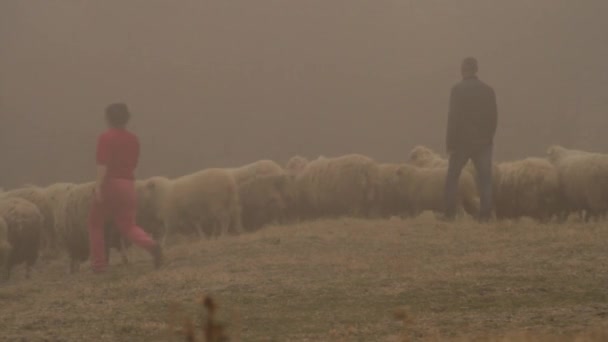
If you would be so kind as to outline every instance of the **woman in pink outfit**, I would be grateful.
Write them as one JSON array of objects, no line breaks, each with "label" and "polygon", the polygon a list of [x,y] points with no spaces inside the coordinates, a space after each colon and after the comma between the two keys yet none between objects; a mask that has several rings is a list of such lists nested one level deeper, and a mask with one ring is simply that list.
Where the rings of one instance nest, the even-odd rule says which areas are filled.
[{"label": "woman in pink outfit", "polygon": [[149,252],[154,258],[155,268],[160,267],[163,257],[160,245],[156,242],[136,224],[136,210],[137,210],[134,173],[139,159],[139,142],[137,136],[125,129],[131,115],[125,103],[113,103],[106,108],[105,115],[109,128],[98,137],[96,153],[97,169],[97,176],[94,199],[89,217],[89,232],[92,270],[97,273],[105,271],[107,267],[104,244],[104,223],[110,218],[123,237]]}]

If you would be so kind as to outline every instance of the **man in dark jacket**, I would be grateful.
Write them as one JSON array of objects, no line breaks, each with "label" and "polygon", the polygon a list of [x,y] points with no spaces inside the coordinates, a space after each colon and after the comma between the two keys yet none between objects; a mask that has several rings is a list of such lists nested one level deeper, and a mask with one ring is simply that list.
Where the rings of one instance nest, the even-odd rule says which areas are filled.
[{"label": "man in dark jacket", "polygon": [[469,160],[473,161],[476,171],[481,204],[479,217],[480,221],[486,221],[490,219],[492,208],[492,164],[493,142],[497,124],[497,107],[495,93],[491,87],[478,79],[476,75],[478,70],[477,60],[471,56],[464,59],[461,66],[462,80],[451,89],[447,127],[447,135],[446,144],[449,161],[445,192],[446,210],[446,219],[451,220],[455,218],[458,193],[459,180],[462,170]]}]

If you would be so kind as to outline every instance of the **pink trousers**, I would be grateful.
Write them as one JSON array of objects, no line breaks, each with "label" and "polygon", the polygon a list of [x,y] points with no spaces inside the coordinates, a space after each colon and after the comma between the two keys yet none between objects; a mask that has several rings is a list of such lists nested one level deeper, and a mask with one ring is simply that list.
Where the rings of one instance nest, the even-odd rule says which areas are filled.
[{"label": "pink trousers", "polygon": [[107,219],[111,219],[122,236],[130,241],[134,244],[150,252],[156,246],[156,242],[136,224],[136,211],[137,207],[134,181],[121,179],[109,179],[104,182],[101,190],[102,194],[102,202],[97,201],[96,196],[93,201],[89,216],[89,232],[91,261],[91,265],[94,272],[101,272],[105,270],[107,266],[105,253],[104,230],[104,226]]}]

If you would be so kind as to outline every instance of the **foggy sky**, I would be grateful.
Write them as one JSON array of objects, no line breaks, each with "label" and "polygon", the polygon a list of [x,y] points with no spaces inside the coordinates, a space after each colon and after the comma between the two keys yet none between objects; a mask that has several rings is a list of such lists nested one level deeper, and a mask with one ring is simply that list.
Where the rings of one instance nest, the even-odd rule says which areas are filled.
[{"label": "foggy sky", "polygon": [[480,78],[496,88],[499,110],[499,125],[496,141],[496,158],[502,160],[544,154],[547,145],[558,143],[577,148],[608,152],[608,46],[606,42],[608,3],[603,0],[500,0],[228,0],[205,1],[195,0],[1,0],[0,7],[0,149],[2,160],[0,186],[11,187],[29,183],[44,185],[59,181],[81,182],[94,179],[94,144],[103,127],[103,107],[112,101],[127,101],[133,112],[132,129],[139,134],[143,149],[137,176],[177,176],[208,167],[231,167],[267,157],[282,162],[296,153],[310,158],[358,152],[380,161],[403,161],[411,148],[420,143],[443,152],[449,88],[459,80],[459,62],[469,54],[479,59]]}]

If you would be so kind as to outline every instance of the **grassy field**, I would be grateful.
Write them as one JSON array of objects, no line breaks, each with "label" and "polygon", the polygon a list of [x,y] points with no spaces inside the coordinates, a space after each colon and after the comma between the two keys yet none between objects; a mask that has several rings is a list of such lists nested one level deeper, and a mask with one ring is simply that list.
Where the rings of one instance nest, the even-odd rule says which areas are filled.
[{"label": "grassy field", "polygon": [[566,341],[568,334],[585,334],[583,340],[608,340],[608,329],[602,329],[608,316],[608,227],[603,224],[538,225],[528,222],[481,225],[467,221],[451,224],[439,222],[428,216],[413,220],[370,221],[351,219],[331,220],[268,228],[255,234],[224,238],[214,241],[174,241],[167,249],[167,263],[162,270],[154,271],[149,257],[135,248],[130,248],[131,264],[122,266],[115,252],[110,272],[100,276],[91,274],[86,265],[79,275],[67,275],[65,260],[41,260],[31,280],[24,279],[21,267],[8,284],[0,285],[0,341],[184,341],[173,331],[183,326],[184,316],[197,317],[202,296],[211,295],[219,304],[219,315],[233,341],[352,341],[491,340],[487,336],[509,336],[495,341],[522,340],[524,335],[534,342],[536,334],[561,335]]}]

